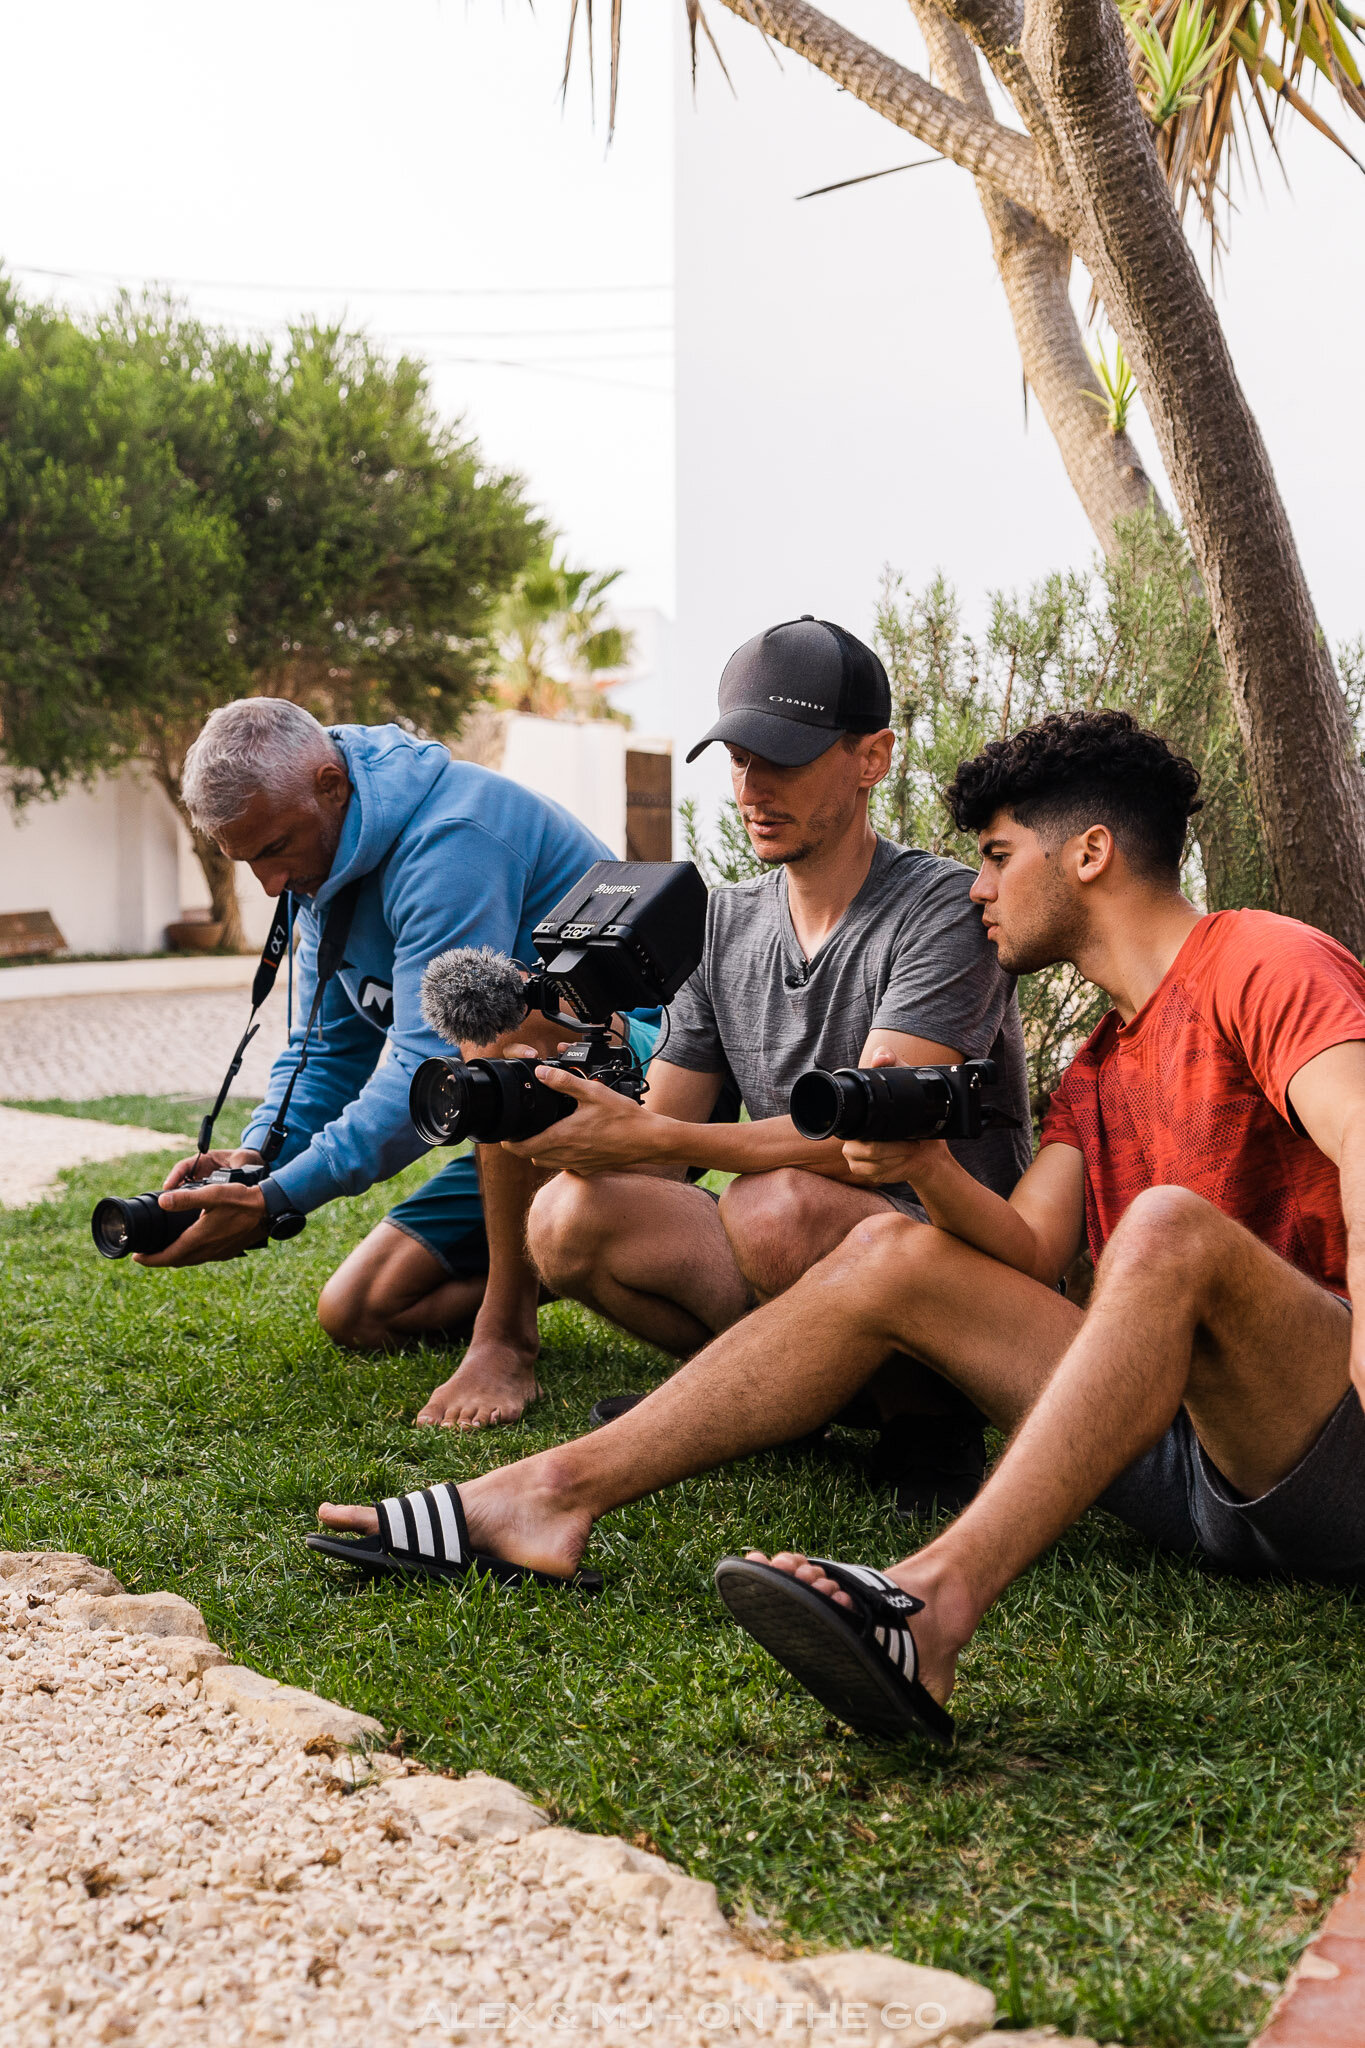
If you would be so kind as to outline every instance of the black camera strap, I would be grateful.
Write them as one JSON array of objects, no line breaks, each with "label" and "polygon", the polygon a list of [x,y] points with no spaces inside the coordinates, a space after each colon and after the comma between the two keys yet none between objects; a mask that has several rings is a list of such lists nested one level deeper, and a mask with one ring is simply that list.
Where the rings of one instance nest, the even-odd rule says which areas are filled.
[{"label": "black camera strap", "polygon": [[334,975],[344,963],[344,953],[359,893],[366,877],[359,877],[337,893],[328,911],[317,948],[315,989],[305,1028],[304,1040],[299,1059],[291,1075],[261,1151],[264,1162],[270,1166],[278,1155],[288,1135],[285,1119],[296,1083],[306,1067],[313,1042],[313,1034],[327,987]]},{"label": "black camera strap", "polygon": [[[306,1064],[313,1031],[328,983],[341,965],[359,891],[364,878],[359,878],[340,891],[330,906],[318,947],[315,991],[306,1026],[304,1046],[261,1152],[267,1164],[274,1161],[288,1134],[284,1119],[297,1079]],[[213,1106],[201,1122],[196,1143],[200,1158],[211,1149],[214,1126],[241,1067],[246,1050],[259,1029],[256,1016],[274,988],[281,960],[289,955],[292,980],[293,897],[287,892],[281,896],[253,978],[249,1023],[233,1055]]]}]

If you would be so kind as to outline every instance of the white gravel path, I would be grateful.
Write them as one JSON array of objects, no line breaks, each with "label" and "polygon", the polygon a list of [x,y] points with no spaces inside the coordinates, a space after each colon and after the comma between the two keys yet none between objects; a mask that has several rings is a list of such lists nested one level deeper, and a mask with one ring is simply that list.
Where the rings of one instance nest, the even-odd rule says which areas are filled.
[{"label": "white gravel path", "polygon": [[[398,2043],[650,2040],[671,2048],[771,2040],[850,2048],[969,2040],[1021,2048],[1030,2037],[988,2035],[994,2001],[966,1980],[870,1954],[770,1961],[738,1940],[716,1909],[714,1890],[626,1843],[550,1827],[514,1788],[486,1779],[444,1780],[383,1754],[366,1761],[306,1728],[344,1712],[230,1666],[202,1639],[198,1612],[166,1595],[104,1603],[24,1575],[25,1561],[6,1554],[0,1569],[0,2048],[287,2042],[298,2048],[372,2048]],[[169,1639],[104,1624],[159,1606],[161,1624],[192,1629]]]},{"label": "white gravel path", "polygon": [[62,1170],[87,1162],[170,1149],[192,1150],[193,1139],[141,1127],[101,1122],[96,1120],[19,1110],[0,1104],[0,1207],[24,1207],[55,1191],[56,1177]]}]

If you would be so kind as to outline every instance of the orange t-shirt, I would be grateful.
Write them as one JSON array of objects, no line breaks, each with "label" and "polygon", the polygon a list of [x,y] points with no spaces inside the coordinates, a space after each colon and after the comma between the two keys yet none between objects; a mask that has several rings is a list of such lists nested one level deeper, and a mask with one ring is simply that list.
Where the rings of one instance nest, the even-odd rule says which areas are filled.
[{"label": "orange t-shirt", "polygon": [[1053,1092],[1040,1143],[1065,1143],[1082,1152],[1087,1235],[1095,1259],[1135,1196],[1155,1184],[1191,1189],[1245,1226],[1283,1258],[1335,1293],[1345,1293],[1346,1240],[1337,1169],[1294,1124],[1286,1092],[1296,1072],[1316,1055],[1340,1043],[1365,1039],[1365,971],[1343,945],[1304,923],[1262,911],[1238,910],[1206,915],[1195,925],[1155,993],[1126,1026],[1112,1010],[1103,1018]]}]

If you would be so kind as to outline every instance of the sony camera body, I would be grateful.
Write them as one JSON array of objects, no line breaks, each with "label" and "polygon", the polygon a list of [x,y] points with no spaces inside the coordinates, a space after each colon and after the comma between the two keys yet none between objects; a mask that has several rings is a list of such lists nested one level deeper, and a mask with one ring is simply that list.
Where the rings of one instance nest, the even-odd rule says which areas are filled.
[{"label": "sony camera body", "polygon": [[904,1142],[923,1139],[976,1139],[987,1129],[1017,1127],[1017,1120],[981,1099],[983,1089],[997,1080],[996,1062],[981,1058],[950,1066],[858,1068],[828,1071],[813,1068],[796,1079],[790,1097],[789,1110],[798,1131],[810,1140],[833,1138],[871,1142]]},{"label": "sony camera body", "polygon": [[534,1009],[577,1037],[557,1056],[533,1059],[426,1060],[416,1071],[410,1089],[410,1114],[419,1133],[429,1144],[488,1143],[532,1137],[573,1112],[576,1102],[535,1079],[536,1066],[558,1067],[604,1084],[638,1102],[646,1089],[643,1069],[628,1044],[613,1041],[613,1013],[665,1005],[701,961],[708,891],[694,863],[598,862],[533,930],[540,965],[527,976],[515,963],[486,949],[458,949],[432,960],[423,978],[422,1010],[431,1027],[453,1044],[486,1044],[512,1030]]},{"label": "sony camera body", "polygon": [[[136,1253],[153,1256],[167,1249],[201,1217],[202,1209],[169,1211],[160,1207],[157,1191],[128,1198],[111,1197],[100,1200],[92,1215],[91,1228],[96,1249],[106,1258],[117,1259]],[[267,1178],[272,1167],[265,1164],[219,1169],[199,1179],[190,1178],[180,1184],[182,1189],[231,1184],[254,1186]],[[266,1227],[271,1238],[293,1237],[304,1227],[304,1217],[289,1212]]]}]

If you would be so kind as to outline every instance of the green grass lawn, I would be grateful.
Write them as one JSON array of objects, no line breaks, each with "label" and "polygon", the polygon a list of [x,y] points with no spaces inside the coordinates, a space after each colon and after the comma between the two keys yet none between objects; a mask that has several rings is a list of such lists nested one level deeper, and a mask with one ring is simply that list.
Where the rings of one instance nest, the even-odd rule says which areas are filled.
[{"label": "green grass lawn", "polygon": [[[301,1548],[319,1498],[362,1499],[476,1471],[583,1429],[594,1396],[653,1380],[664,1362],[570,1307],[542,1313],[547,1396],[524,1426],[467,1440],[406,1425],[449,1361],[443,1354],[357,1359],[334,1350],[315,1324],[312,1306],[326,1273],[426,1168],[314,1218],[303,1238],[222,1267],[162,1275],[97,1259],[87,1229],[94,1198],[154,1185],[164,1164],[143,1159],[73,1173],[66,1198],[0,1219],[0,1547],[79,1549],[113,1568],[132,1590],[174,1588],[202,1606],[215,1637],[243,1661],[377,1715],[433,1768],[488,1771],[517,1781],[567,1823],[641,1839],[718,1886],[725,1905],[766,1915],[798,1947],[877,1945],[987,1981],[1006,2018],[1133,2043],[1244,2042],[1341,1878],[1365,1783],[1361,1605],[1335,1591],[1228,1583],[1151,1555],[1116,1523],[1095,1514],[1008,1595],[982,1629],[962,1666],[956,1750],[876,1747],[847,1735],[728,1621],[710,1585],[714,1560],[747,1545],[803,1544],[842,1557],[884,1563],[911,1546],[906,1531],[862,1476],[854,1437],[829,1454],[761,1457],[614,1515],[598,1529],[589,1561],[606,1573],[603,1597],[355,1585]],[[198,1105],[125,1097],[114,1102],[32,1105],[192,1132]]]}]

